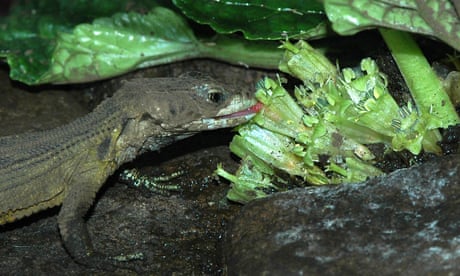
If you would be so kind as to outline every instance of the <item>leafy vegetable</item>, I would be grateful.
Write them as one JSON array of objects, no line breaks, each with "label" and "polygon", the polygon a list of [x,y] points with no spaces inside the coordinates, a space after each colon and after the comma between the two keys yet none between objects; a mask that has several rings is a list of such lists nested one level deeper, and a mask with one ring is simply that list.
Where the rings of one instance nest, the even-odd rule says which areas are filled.
[{"label": "leafy vegetable", "polygon": [[381,143],[393,151],[408,150],[417,155],[422,149],[440,154],[441,150],[437,145],[440,137],[434,134],[428,127],[432,121],[438,121],[438,113],[429,112],[423,113],[410,102],[400,108],[387,90],[387,79],[379,71],[375,62],[368,58],[362,60],[360,70],[346,68],[340,71],[321,54],[303,41],[299,41],[296,45],[286,42],[283,46],[286,50],[279,68],[303,81],[303,85],[296,87],[294,91],[295,101],[283,87],[281,80],[266,79],[260,83],[255,97],[265,106],[250,122],[238,128],[238,135],[234,137],[229,149],[243,159],[243,164],[234,176],[220,168],[215,172],[233,182],[232,189],[228,195],[229,199],[244,203],[251,199],[263,196],[286,188],[285,183],[290,183],[290,176],[295,176],[309,184],[317,185],[363,181],[368,177],[382,174],[380,170],[373,165],[374,154],[364,145]]},{"label": "leafy vegetable", "polygon": [[58,33],[66,33],[71,31],[74,25],[89,21],[96,17],[107,16],[117,11],[124,10],[128,5],[134,10],[139,10],[151,7],[154,1],[138,1],[134,2],[126,0],[108,2],[99,0],[93,1],[82,1],[44,0],[42,1],[17,1],[7,17],[0,17],[0,57],[6,58],[10,66],[10,76],[14,79],[20,80],[26,83],[38,83],[37,79],[48,69],[55,44],[55,40]]},{"label": "leafy vegetable", "polygon": [[218,33],[232,33],[241,30],[247,39],[263,39],[276,40],[287,37],[294,38],[311,38],[325,35],[326,31],[326,18],[323,9],[322,4],[314,0],[301,1],[293,0],[286,0],[282,1],[272,0],[242,0],[222,1],[192,0],[174,0],[174,2],[187,16],[200,23],[210,24]]},{"label": "leafy vegetable", "polygon": [[[250,42],[230,37],[216,37],[206,40],[199,40],[182,17],[168,9],[160,7],[149,9],[155,3],[151,0],[149,5],[142,5],[143,9],[150,12],[124,12],[96,19],[91,24],[85,23],[93,15],[102,15],[103,8],[99,7],[89,11],[70,15],[64,7],[56,6],[56,0],[44,0],[37,4],[19,6],[7,17],[0,21],[0,26],[5,32],[0,33],[0,57],[5,57],[11,66],[10,77],[28,84],[82,82],[112,77],[136,69],[196,57],[210,57],[240,64],[273,68],[277,66],[282,53],[273,42]],[[68,5],[81,11],[85,5],[89,8],[93,8],[91,1],[79,1]],[[100,4],[109,11],[124,10],[125,6],[118,4],[113,6]],[[39,15],[31,16],[29,20],[21,21],[25,13],[34,13]],[[123,2],[126,6],[130,5],[128,1]]]},{"label": "leafy vegetable", "polygon": [[[269,68],[275,68],[281,54],[276,48],[276,44],[265,41],[256,43],[233,37],[219,35],[213,38],[196,36],[181,16],[168,9],[157,7],[159,1],[147,0],[140,1],[124,0],[117,1],[87,0],[74,1],[54,0],[31,1],[20,0],[7,17],[0,18],[0,57],[6,58],[11,68],[10,74],[12,78],[30,84],[80,82],[111,77],[139,68],[197,57],[210,57],[236,64]],[[404,0],[373,1],[355,0],[344,1],[334,0],[324,0],[324,6],[316,0],[302,1],[291,0],[285,1],[267,0],[204,1],[174,0],[175,4],[187,15],[199,22],[210,24],[217,32],[226,33],[241,31],[249,39],[309,38],[326,35],[325,10],[335,30],[342,34],[350,34],[372,26],[383,26],[436,36],[458,49],[460,43],[459,22],[454,1],[443,0],[439,1]]]},{"label": "leafy vegetable", "polygon": [[109,18],[101,18],[96,20],[91,24],[82,24],[77,26],[71,34],[61,33],[58,37],[51,61],[52,65],[46,73],[41,76],[41,81],[56,83],[71,80],[75,82],[93,80],[116,75],[126,71],[151,65],[171,62],[175,60],[198,55],[197,40],[183,19],[167,9],[158,7],[145,15],[133,12],[127,13],[119,13]]},{"label": "leafy vegetable", "polygon": [[324,5],[327,16],[332,23],[333,29],[340,34],[345,35],[353,34],[361,30],[371,27],[379,26],[428,35],[436,37],[444,41],[456,50],[460,50],[460,19],[458,13],[460,7],[456,1],[442,0],[380,0],[376,1],[360,0],[324,0]]}]

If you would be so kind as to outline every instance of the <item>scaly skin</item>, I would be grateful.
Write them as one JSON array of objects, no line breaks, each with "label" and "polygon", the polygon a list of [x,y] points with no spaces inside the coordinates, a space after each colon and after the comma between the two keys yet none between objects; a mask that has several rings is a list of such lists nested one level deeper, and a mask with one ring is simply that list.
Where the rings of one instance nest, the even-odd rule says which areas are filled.
[{"label": "scaly skin", "polygon": [[83,218],[92,204],[96,194],[108,177],[121,165],[132,160],[139,154],[148,150],[156,150],[175,141],[188,137],[200,131],[234,126],[247,120],[252,115],[242,114],[235,117],[223,116],[249,107],[253,102],[241,92],[232,94],[208,77],[193,78],[189,77],[177,78],[135,79],[127,82],[110,98],[102,102],[93,112],[66,125],[51,130],[4,137],[0,137],[0,224],[12,222],[45,209],[62,204],[58,219],[59,228],[65,248],[77,262],[105,268],[107,258],[93,250]]}]

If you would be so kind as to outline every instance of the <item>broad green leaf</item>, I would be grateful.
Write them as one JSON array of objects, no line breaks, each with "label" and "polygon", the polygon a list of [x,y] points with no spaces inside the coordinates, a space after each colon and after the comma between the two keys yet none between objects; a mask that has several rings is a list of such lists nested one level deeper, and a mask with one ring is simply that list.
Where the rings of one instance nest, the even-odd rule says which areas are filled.
[{"label": "broad green leaf", "polygon": [[277,48],[277,42],[269,41],[249,41],[239,38],[218,36],[205,40],[198,40],[182,17],[170,10],[160,7],[152,8],[158,2],[153,0],[135,1],[119,1],[115,2],[82,0],[68,2],[61,0],[45,0],[41,1],[19,1],[17,6],[13,8],[9,16],[0,19],[0,57],[4,57],[10,66],[10,77],[28,84],[55,83],[75,83],[107,78],[140,68],[196,57],[205,57],[223,60],[231,63],[275,69],[282,56],[282,50]]},{"label": "broad green leaf", "polygon": [[423,34],[437,37],[456,49],[460,51],[460,19],[457,13],[454,5],[455,1],[443,0],[380,0],[375,1],[361,0],[324,0],[325,10],[334,30],[340,34],[345,35],[353,34],[364,29],[379,26],[411,32]]},{"label": "broad green leaf", "polygon": [[325,16],[323,10],[322,4],[314,0],[308,0],[304,1],[292,0],[279,1],[275,0],[243,0],[221,1],[195,0],[174,0],[173,2],[189,17],[200,23],[208,24],[215,30],[220,33],[232,33],[241,30],[247,39],[265,39],[276,40],[287,37],[294,38],[302,38],[306,39],[325,35],[326,30],[325,25]]},{"label": "broad green leaf", "polygon": [[[418,11],[420,15],[430,26],[433,31],[432,34],[433,35],[444,41],[455,49],[460,50],[460,19],[458,13],[458,8],[460,8],[460,4],[458,1],[438,0],[416,0]],[[457,8],[453,5],[457,5]]]},{"label": "broad green leaf", "polygon": [[82,24],[77,26],[71,34],[65,33],[59,35],[56,44],[51,61],[52,67],[41,77],[39,81],[57,83],[70,81],[74,82],[81,82],[110,77],[135,69],[162,63],[166,63],[185,58],[198,55],[197,42],[192,32],[183,19],[170,10],[158,7],[145,15],[133,12],[127,13],[119,13],[109,18],[96,19],[92,24]]},{"label": "broad green leaf", "polygon": [[117,11],[124,11],[128,8],[132,10],[149,10],[155,3],[155,1],[146,0],[142,1],[122,0],[118,1],[91,0],[74,1],[54,0],[24,1],[15,1],[14,5],[11,9],[8,16],[0,17],[0,57],[5,58],[11,68],[10,73],[11,78],[30,84],[36,84],[41,82],[40,78],[48,69],[58,33],[67,33],[72,31],[73,26],[85,22],[89,22],[97,17],[105,16],[109,16]]}]

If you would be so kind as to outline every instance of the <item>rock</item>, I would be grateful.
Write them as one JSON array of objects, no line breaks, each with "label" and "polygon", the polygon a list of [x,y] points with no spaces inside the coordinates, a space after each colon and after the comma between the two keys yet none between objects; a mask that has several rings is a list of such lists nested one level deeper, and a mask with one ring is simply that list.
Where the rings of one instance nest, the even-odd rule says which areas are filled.
[{"label": "rock", "polygon": [[460,155],[450,155],[407,169],[400,170],[383,177],[371,179],[364,183],[333,186],[310,187],[277,194],[269,198],[254,201],[245,206],[229,227],[224,245],[224,249],[229,275],[362,275],[387,275],[402,274],[406,275],[449,274],[455,275],[460,269]]}]

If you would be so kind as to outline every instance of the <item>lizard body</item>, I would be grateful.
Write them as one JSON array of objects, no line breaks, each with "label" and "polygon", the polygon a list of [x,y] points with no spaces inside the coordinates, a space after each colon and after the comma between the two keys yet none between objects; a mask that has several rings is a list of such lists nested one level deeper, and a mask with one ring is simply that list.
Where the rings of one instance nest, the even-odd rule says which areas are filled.
[{"label": "lizard body", "polygon": [[18,220],[39,211],[55,206],[62,205],[58,217],[59,230],[66,249],[77,262],[93,265],[103,262],[103,258],[95,259],[99,254],[93,250],[84,222],[84,216],[92,204],[97,192],[111,174],[121,165],[132,160],[138,155],[149,150],[156,150],[175,141],[188,137],[200,131],[234,126],[247,120],[252,115],[244,112],[233,117],[228,115],[249,107],[252,103],[248,96],[241,92],[232,94],[207,77],[184,77],[178,78],[136,79],[127,82],[110,98],[103,101],[93,112],[70,123],[51,130],[4,137],[0,137],[0,225]]}]

